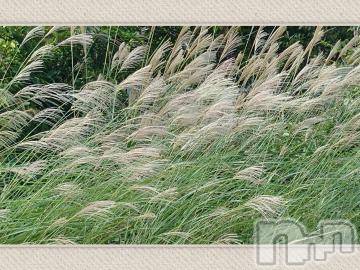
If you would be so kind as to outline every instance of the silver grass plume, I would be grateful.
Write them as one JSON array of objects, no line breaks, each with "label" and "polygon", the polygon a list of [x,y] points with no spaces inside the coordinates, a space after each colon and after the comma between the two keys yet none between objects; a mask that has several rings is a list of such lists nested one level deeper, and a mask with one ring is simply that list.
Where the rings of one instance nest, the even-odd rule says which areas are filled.
[{"label": "silver grass plume", "polygon": [[21,47],[29,41],[35,38],[39,37],[43,37],[45,34],[45,30],[44,26],[38,26],[33,28],[32,28],[27,34],[20,45],[20,47]]}]

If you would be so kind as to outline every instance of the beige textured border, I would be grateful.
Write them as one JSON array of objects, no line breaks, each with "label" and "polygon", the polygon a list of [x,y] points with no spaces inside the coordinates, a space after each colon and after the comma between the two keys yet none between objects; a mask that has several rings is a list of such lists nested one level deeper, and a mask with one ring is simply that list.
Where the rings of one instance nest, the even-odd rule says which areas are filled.
[{"label": "beige textured border", "polygon": [[[100,246],[9,246],[7,247],[0,247],[0,269],[33,270],[50,270],[70,269],[93,270],[112,269],[116,270],[125,269],[133,270],[137,269],[160,270],[170,269],[175,270],[229,269],[239,270],[242,269],[289,269],[304,270],[319,269],[323,270],[340,269],[359,269],[360,261],[360,247],[358,247],[354,253],[348,254],[329,254],[327,260],[323,262],[308,261],[304,265],[286,266],[281,264],[274,266],[260,266],[256,264],[255,248],[251,246],[230,246],[226,247],[216,246]],[[276,253],[279,258],[284,257],[285,253],[285,249],[279,248]],[[296,247],[299,257],[307,248]],[[271,255],[272,249],[269,247],[266,251]]]},{"label": "beige textured border", "polygon": [[262,24],[273,25],[284,24],[291,25],[298,24],[302,25],[307,24],[339,25],[360,24],[360,9],[359,0],[155,0],[45,0],[0,0],[0,23],[13,25],[26,24],[69,24],[84,25],[115,24],[138,25],[165,25],[194,24],[208,24],[225,25],[234,24],[247,25]]},{"label": "beige textured border", "polygon": [[[292,25],[353,25],[360,24],[360,9],[359,0],[155,0],[30,0],[0,0],[0,25],[37,25],[41,24],[82,25],[201,25],[207,24],[218,25],[277,25],[281,24]],[[260,267],[256,265],[255,247],[251,246],[224,247],[216,246],[116,246],[50,246],[1,246],[0,251],[0,270],[23,269],[35,270],[62,269],[154,269],[158,270],[167,269],[237,269],[284,269],[284,267]],[[348,255],[340,254],[331,254],[326,262],[308,262],[304,266],[286,267],[286,269],[357,269],[360,264],[360,246],[356,252]],[[284,251],[279,250],[279,256],[284,256]]]}]

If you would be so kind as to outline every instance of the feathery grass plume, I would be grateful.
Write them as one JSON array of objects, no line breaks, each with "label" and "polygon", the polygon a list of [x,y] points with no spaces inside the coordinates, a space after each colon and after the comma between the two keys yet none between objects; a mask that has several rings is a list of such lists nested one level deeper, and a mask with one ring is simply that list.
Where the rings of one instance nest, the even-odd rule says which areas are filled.
[{"label": "feathery grass plume", "polygon": [[180,65],[185,62],[184,61],[185,57],[184,56],[183,51],[180,51],[170,63],[166,70],[165,77],[169,77],[175,74]]},{"label": "feathery grass plume", "polygon": [[347,58],[347,62],[350,64],[354,65],[358,65],[360,61],[360,48],[356,48],[352,54]]},{"label": "feathery grass plume", "polygon": [[[272,43],[269,48],[262,56],[263,56],[265,65],[264,64],[264,69],[267,70],[273,67],[277,70],[278,62],[278,56],[279,44],[277,43]],[[268,63],[270,64],[267,64]]]},{"label": "feathery grass plume", "polygon": [[[176,74],[180,76],[178,77],[175,75],[174,77],[170,78],[172,79],[176,76],[177,77],[176,79],[178,82],[176,86],[176,91],[179,92],[187,91],[195,87],[196,87],[203,82],[206,77],[212,72],[214,65],[210,63],[211,64],[207,64],[202,68],[197,69],[197,68],[193,69],[192,71],[187,69],[188,70],[183,70],[183,72]],[[187,77],[186,72],[190,71],[191,75],[190,73]],[[182,75],[185,79],[179,79]]]},{"label": "feathery grass plume", "polygon": [[227,216],[231,211],[232,210],[226,207],[219,207],[217,208],[207,216],[210,218],[222,218]]},{"label": "feathery grass plume", "polygon": [[93,40],[92,35],[88,34],[76,34],[78,35],[73,35],[56,45],[57,47],[64,46],[70,46],[80,44],[78,45],[88,46],[92,44]]},{"label": "feathery grass plume", "polygon": [[152,73],[154,73],[158,71],[165,63],[164,55],[171,49],[171,42],[167,40],[159,46],[159,47],[153,54],[150,59],[149,64],[152,68]]},{"label": "feathery grass plume", "polygon": [[204,52],[195,58],[180,71],[168,78],[169,81],[177,85],[177,91],[179,92],[193,85],[196,85],[202,82],[211,71],[213,69],[215,58],[215,52]]},{"label": "feathery grass plume", "polygon": [[205,26],[198,28],[200,33],[196,35],[197,31],[195,30],[193,31],[192,36],[192,42],[190,42],[190,46],[187,49],[185,60],[186,61],[195,57],[198,55],[203,53],[210,45],[212,41],[212,36],[208,33],[209,27],[203,27]]},{"label": "feathery grass plume", "polygon": [[136,191],[147,194],[158,194],[159,192],[156,188],[151,186],[145,185],[134,185],[130,187],[130,190]]},{"label": "feathery grass plume", "polygon": [[[173,140],[172,143],[172,148],[175,150],[184,150],[185,145],[190,144],[190,141],[191,140],[194,138],[195,134],[195,132],[193,131],[184,131],[176,136]],[[192,142],[191,144],[195,146],[196,142]]]},{"label": "feathery grass plume", "polygon": [[81,168],[82,168],[82,165],[88,165],[92,166],[96,168],[100,165],[101,161],[99,157],[100,156],[92,155],[89,155],[85,156],[80,156],[73,158],[71,163],[70,164],[69,162],[65,168],[70,170],[72,169],[76,171],[76,169]]},{"label": "feathery grass plume", "polygon": [[227,97],[226,96],[222,99],[208,107],[203,114],[202,119],[202,123],[209,123],[214,121],[226,115],[233,114],[234,114],[236,109],[235,104],[236,99],[235,95],[231,95]]},{"label": "feathery grass plume", "polygon": [[273,77],[277,75],[278,73],[278,58],[276,54],[276,52],[278,49],[278,44],[274,44],[270,47],[269,52],[268,52],[264,55],[262,63],[262,65],[259,69],[259,72],[256,74],[255,81],[261,82]]},{"label": "feathery grass plume", "polygon": [[242,86],[245,87],[250,80],[251,78],[255,77],[255,75],[259,74],[264,65],[264,59],[260,57],[256,56],[254,56],[248,60],[248,62],[244,67],[240,69],[240,76],[238,80],[238,83],[242,82]]},{"label": "feathery grass plume", "polygon": [[313,59],[299,71],[295,78],[292,80],[291,85],[293,88],[293,94],[297,94],[297,93],[302,91],[303,90],[308,86],[308,82],[311,80],[316,79],[323,66],[323,59],[321,55],[319,55],[319,56],[314,59]]},{"label": "feathery grass plume", "polygon": [[285,26],[279,26],[276,30],[272,32],[272,33],[268,38],[265,43],[260,53],[261,54],[266,53],[264,52],[268,49],[282,37],[286,31],[287,27]]},{"label": "feathery grass plume", "polygon": [[339,136],[354,135],[356,135],[359,130],[360,126],[360,124],[359,126],[360,120],[359,113],[354,115],[345,122],[338,125],[334,127],[334,128],[332,131],[333,136],[336,138]]},{"label": "feathery grass plume", "polygon": [[69,136],[74,135],[75,138],[77,136],[75,135],[83,136],[87,135],[89,130],[90,129],[97,124],[100,124],[101,120],[101,116],[96,112],[91,111],[83,117],[74,118],[66,120],[66,121],[54,129],[50,131],[48,136],[46,137],[50,140],[52,139],[57,140],[59,137],[60,141],[64,136]]},{"label": "feathery grass plume", "polygon": [[118,202],[118,207],[121,207],[125,209],[129,209],[138,213],[140,212],[140,209],[135,204],[127,202]]},{"label": "feathery grass plume", "polygon": [[346,133],[338,140],[334,143],[330,145],[330,149],[336,149],[340,151],[342,151],[350,149],[353,147],[359,147],[360,143],[360,132],[354,132],[350,133]]},{"label": "feathery grass plume", "polygon": [[198,101],[204,103],[213,102],[220,99],[225,95],[229,96],[234,95],[238,92],[238,87],[232,79],[232,78],[227,77],[228,73],[232,70],[232,59],[224,62],[219,66],[208,76],[205,79],[194,91],[194,92],[199,94]]},{"label": "feathery grass plume", "polygon": [[56,186],[54,190],[56,194],[60,195],[66,198],[73,198],[81,194],[81,189],[78,185],[74,183],[69,182],[67,183],[62,183]]},{"label": "feathery grass plume", "polygon": [[222,34],[218,35],[220,36],[214,37],[213,38],[213,39],[207,50],[208,51],[213,51],[217,52],[220,51],[220,50],[223,45],[224,39],[224,35]]},{"label": "feathery grass plume", "polygon": [[245,207],[247,207],[253,209],[261,214],[263,218],[267,219],[270,218],[279,216],[281,214],[286,202],[282,197],[278,196],[277,196],[260,195],[251,199],[247,202],[245,203]]},{"label": "feathery grass plume", "polygon": [[294,100],[294,105],[300,114],[308,114],[312,113],[314,114],[318,114],[323,111],[324,111],[325,106],[324,106],[327,102],[327,100],[322,98],[323,97],[315,97],[313,98],[301,98]]},{"label": "feathery grass plume", "polygon": [[199,98],[199,94],[195,92],[189,92],[191,91],[173,96],[172,97],[161,109],[159,112],[160,117],[161,116],[169,116],[173,115],[183,107],[189,105],[196,103]]},{"label": "feathery grass plume", "polygon": [[45,150],[59,152],[63,151],[66,149],[79,143],[81,139],[82,139],[91,134],[96,126],[100,124],[102,120],[96,112],[89,112],[86,116],[82,117],[69,119],[64,122],[60,125],[52,129],[44,136],[38,141],[25,141],[18,144],[17,147],[22,149]]},{"label": "feathery grass plume", "polygon": [[219,137],[217,136],[227,135],[232,132],[237,125],[239,119],[236,114],[224,114],[226,115],[220,117],[206,125],[202,127],[197,131],[197,135],[201,137],[201,136],[205,136],[207,139],[214,138]]},{"label": "feathery grass plume", "polygon": [[353,37],[341,50],[339,54],[339,57],[337,58],[340,58],[346,55],[347,52],[351,49],[359,45],[360,40],[360,36],[357,35]]},{"label": "feathery grass plume", "polygon": [[348,120],[341,128],[343,131],[348,132],[354,132],[359,131],[360,127],[360,113],[358,113]]},{"label": "feathery grass plume", "polygon": [[[255,82],[249,87],[248,92],[246,96],[247,101],[248,100],[254,97],[256,94],[268,92],[275,94],[277,94],[282,92],[284,91],[281,91],[285,80],[286,80],[288,74],[284,72],[282,72],[264,80],[260,80]],[[244,97],[242,96],[239,97],[239,101]]]},{"label": "feathery grass plume", "polygon": [[41,47],[33,52],[30,57],[28,61],[29,62],[37,61],[39,60],[43,60],[53,52],[54,46],[52,45],[45,45]]},{"label": "feathery grass plume", "polygon": [[42,60],[38,60],[31,62],[22,68],[18,73],[11,81],[8,86],[9,88],[11,85],[25,83],[30,82],[31,74],[41,71],[43,68],[43,61]]},{"label": "feathery grass plume", "polygon": [[127,130],[125,130],[120,128],[120,129],[114,131],[109,134],[99,137],[99,139],[101,142],[101,149],[104,153],[111,150],[112,149],[120,142],[125,141],[125,140],[131,133]]},{"label": "feathery grass plume", "polygon": [[120,71],[131,69],[135,67],[143,61],[148,48],[147,46],[140,46],[138,47],[137,47],[130,52],[123,61],[121,66]]},{"label": "feathery grass plume", "polygon": [[237,124],[237,119],[236,115],[230,115],[226,115],[213,122],[202,127],[197,131],[191,134],[185,132],[186,137],[184,138],[182,134],[178,135],[173,141],[173,145],[179,145],[179,143],[185,139],[185,144],[181,148],[182,151],[196,151],[200,148],[203,149],[203,147],[208,147],[218,139],[227,137],[232,134]]},{"label": "feathery grass plume", "polygon": [[193,31],[190,33],[189,40],[187,40],[187,42],[182,44],[180,52],[184,55],[184,63],[201,54],[206,51],[212,42],[212,37],[209,33],[209,27],[205,26],[200,26],[202,27],[195,27]]},{"label": "feathery grass plume", "polygon": [[45,35],[45,30],[44,26],[38,26],[33,28],[28,32],[20,45],[20,47],[21,47],[27,43],[29,41],[35,38],[42,37]]},{"label": "feathery grass plume", "polygon": [[0,209],[0,221],[7,219],[8,215],[9,217],[10,210],[8,209]]},{"label": "feathery grass plume", "polygon": [[38,152],[42,152],[51,151],[54,149],[47,143],[42,141],[36,140],[26,140],[15,145],[16,149],[25,150],[29,151],[30,153],[31,151]]},{"label": "feathery grass plume", "polygon": [[236,57],[234,63],[233,67],[233,71],[231,75],[235,78],[237,76],[238,76],[241,69],[241,66],[244,58],[244,54],[243,52],[239,52]]},{"label": "feathery grass plume", "polygon": [[[185,26],[184,25],[178,35],[177,40],[176,40],[166,63],[165,68],[164,74],[171,74],[174,69],[174,66],[178,65],[177,64],[178,60],[174,60],[184,56],[185,55],[188,48],[191,37],[191,32],[189,31],[189,27]],[[172,68],[169,67],[172,66]]]},{"label": "feathery grass plume", "polygon": [[57,32],[67,29],[67,26],[55,26],[51,27],[49,31],[46,33],[45,37],[47,37],[56,32]]},{"label": "feathery grass plume", "polygon": [[67,223],[68,225],[69,220],[68,218],[62,217],[57,219],[50,225],[50,228],[59,228],[65,226]]},{"label": "feathery grass plume", "polygon": [[33,177],[34,176],[38,174],[44,170],[47,164],[47,161],[45,160],[40,160],[25,164],[24,164],[20,166],[16,166],[12,167],[7,170],[8,171],[15,173],[21,176]]},{"label": "feathery grass plume", "polygon": [[169,202],[173,201],[178,197],[178,193],[176,188],[170,188],[168,189],[167,189],[158,193],[151,198],[150,201],[153,202]]},{"label": "feathery grass plume", "polygon": [[116,144],[116,142],[120,143],[121,142],[125,142],[127,137],[137,129],[141,126],[141,117],[137,117],[133,118],[132,117],[127,120],[125,120],[122,124],[117,127],[113,129],[100,131],[99,133],[96,133],[94,138],[96,143],[99,143],[104,145],[108,144],[109,145]]},{"label": "feathery grass plume", "polygon": [[224,38],[225,40],[225,44],[221,54],[219,58],[219,62],[221,62],[226,59],[234,53],[240,45],[241,39],[238,35],[239,27],[231,27],[229,31],[226,34]]},{"label": "feathery grass plume", "polygon": [[139,127],[152,126],[159,126],[163,125],[164,122],[162,118],[158,115],[154,113],[150,112],[146,112],[142,114],[138,117],[134,119],[137,119],[139,122]]},{"label": "feathery grass plume", "polygon": [[337,54],[338,54],[341,48],[341,40],[338,40],[337,42],[332,48],[325,61],[325,63],[326,65],[330,63],[330,62],[336,55]]},{"label": "feathery grass plume", "polygon": [[157,216],[155,216],[157,215],[151,212],[146,212],[144,213],[134,217],[133,219],[135,220],[150,221],[156,219]]},{"label": "feathery grass plume", "polygon": [[103,160],[110,160],[110,161],[122,164],[128,164],[132,163],[136,161],[147,160],[159,159],[160,157],[161,150],[157,148],[149,146],[143,146],[145,147],[140,147],[132,149],[127,152],[119,151],[120,149],[113,148],[103,154],[101,158]]},{"label": "feathery grass plume", "polygon": [[234,175],[234,179],[243,180],[244,180],[257,185],[260,184],[264,184],[265,180],[261,177],[263,175],[264,171],[264,167],[262,166],[253,166],[246,168],[238,172]]},{"label": "feathery grass plume", "polygon": [[118,49],[114,55],[113,56],[111,66],[111,70],[115,70],[114,69],[119,67],[124,61],[128,56],[130,52],[130,50],[128,46],[127,46],[125,42],[121,43]]},{"label": "feathery grass plume", "polygon": [[257,112],[262,111],[266,112],[273,111],[280,111],[284,109],[288,106],[287,102],[291,100],[293,98],[285,94],[275,94],[271,91],[263,91],[256,94],[251,98],[242,104],[242,109],[248,112]]},{"label": "feathery grass plume", "polygon": [[346,75],[341,83],[342,84],[337,86],[340,86],[346,87],[358,84],[360,80],[359,79],[360,69],[360,65],[356,67],[349,71],[347,75]]},{"label": "feathery grass plume", "polygon": [[95,81],[87,84],[77,93],[73,95],[75,97],[75,101],[73,103],[72,108],[74,111],[78,111],[83,113],[87,113],[94,109],[94,108],[100,111],[109,111],[115,105],[114,97],[116,90],[116,86],[110,82],[104,81]]},{"label": "feathery grass plume", "polygon": [[149,119],[146,119],[148,115],[143,115],[143,117],[133,118],[132,118],[128,121],[123,122],[123,125],[116,129],[111,131],[110,133],[104,133],[96,134],[96,141],[97,141],[101,144],[103,148],[108,148],[112,146],[114,146],[121,142],[125,142],[127,137],[137,129],[141,126],[141,122],[144,121],[148,120],[149,124],[153,123],[157,123],[156,119],[152,119],[151,115],[149,115]]},{"label": "feathery grass plume", "polygon": [[243,116],[238,118],[237,124],[234,130],[234,132],[239,133],[247,131],[252,129],[255,128],[263,127],[266,122],[265,118],[256,116],[251,117],[247,116]]},{"label": "feathery grass plume", "polygon": [[219,245],[226,245],[237,244],[241,244],[241,240],[240,242],[239,237],[237,234],[224,234],[226,235],[222,235],[219,239],[214,242],[214,244]]},{"label": "feathery grass plume", "polygon": [[63,236],[60,236],[55,238],[49,239],[48,244],[59,245],[75,245],[77,244],[76,241],[75,241]]},{"label": "feathery grass plume", "polygon": [[161,160],[149,161],[151,162],[137,164],[132,167],[128,168],[131,172],[131,174],[129,178],[131,180],[139,180],[145,178],[151,177],[156,174],[160,172],[165,166],[168,162],[168,160]]},{"label": "feathery grass plume", "polygon": [[73,147],[71,147],[59,153],[60,156],[67,158],[78,158],[88,156],[93,154],[92,150],[86,146],[81,145],[77,145]]},{"label": "feathery grass plume", "polygon": [[63,110],[55,108],[47,108],[45,109],[40,111],[35,115],[32,117],[31,121],[34,122],[41,124],[45,124],[51,126],[52,126],[59,122],[59,121],[64,115],[65,114]]},{"label": "feathery grass plume", "polygon": [[[88,46],[85,42],[83,45],[84,59],[84,64],[87,65],[87,58],[88,50]],[[90,28],[85,26],[81,26],[79,27],[82,34],[86,34],[87,33],[87,29]]]},{"label": "feathery grass plume", "polygon": [[294,53],[300,48],[301,51],[302,47],[302,46],[299,41],[296,41],[296,42],[287,47],[286,49],[279,53],[278,57],[279,61],[279,62],[283,62],[286,64],[282,67],[284,71],[289,64],[289,60],[294,59],[297,55]]},{"label": "feathery grass plume", "polygon": [[30,114],[25,111],[15,110],[9,110],[11,111],[6,111],[2,113],[0,113],[0,130],[5,129],[9,130],[14,131],[14,132],[19,131],[28,124],[29,120],[32,118]]},{"label": "feathery grass plume", "polygon": [[324,88],[322,92],[318,91],[315,95],[318,95],[319,99],[318,101],[322,102],[325,105],[329,105],[331,101],[338,100],[344,96],[346,92],[347,91],[343,91],[346,86],[346,82],[345,78],[341,79],[340,76],[338,77],[333,78],[335,79],[330,80]]},{"label": "feathery grass plume", "polygon": [[284,71],[288,71],[288,73],[292,73],[292,72],[296,71],[303,61],[304,57],[304,50],[302,46],[302,45],[299,44],[293,48],[293,50],[288,58],[288,59],[284,65],[283,70]]},{"label": "feathery grass plume", "polygon": [[135,148],[125,153],[122,160],[126,163],[132,162],[136,160],[143,159],[148,159],[148,158],[152,159],[156,159],[160,158],[161,149],[149,146],[145,146],[143,147]]},{"label": "feathery grass plume", "polygon": [[298,125],[295,131],[297,133],[298,133],[305,130],[310,129],[315,125],[324,121],[325,120],[324,118],[319,116],[314,116],[316,117],[313,117],[306,119],[300,123]]},{"label": "feathery grass plume", "polygon": [[162,77],[158,77],[154,79],[153,79],[149,85],[142,91],[139,97],[136,101],[133,106],[134,108],[138,108],[141,112],[148,110],[155,105],[155,103],[166,91],[166,87],[167,87]]},{"label": "feathery grass plume", "polygon": [[309,80],[305,85],[307,89],[307,94],[314,96],[324,95],[329,96],[334,96],[338,94],[339,83],[344,83],[344,79],[348,74],[350,70],[349,68],[337,68],[333,65],[328,67],[322,67],[317,77]]},{"label": "feathery grass plume", "polygon": [[145,126],[132,133],[128,138],[129,140],[142,141],[150,141],[154,138],[156,137],[159,138],[163,138],[169,134],[164,126]]},{"label": "feathery grass plume", "polygon": [[111,213],[111,210],[115,208],[117,205],[117,203],[113,201],[107,200],[103,201],[96,201],[91,203],[77,213],[76,216],[83,217],[87,217],[104,218],[108,217]]},{"label": "feathery grass plume", "polygon": [[171,129],[180,130],[184,129],[185,128],[190,128],[196,126],[197,123],[200,122],[201,118],[203,117],[203,113],[201,108],[199,105],[195,104],[196,105],[187,105],[179,109],[178,111],[174,112],[174,114],[169,120],[169,125]]},{"label": "feathery grass plume", "polygon": [[325,32],[323,31],[323,27],[321,26],[317,26],[314,32],[313,38],[310,41],[304,51],[303,56],[308,55],[308,62],[309,60],[313,49],[316,45],[322,38],[323,37]]},{"label": "feathery grass plume", "polygon": [[136,100],[141,92],[141,90],[147,86],[148,86],[152,74],[151,71],[151,66],[148,65],[136,71],[132,74],[130,75],[124,80],[119,84],[117,85],[117,89],[120,90],[125,90],[128,92],[129,98],[129,104],[132,105]]},{"label": "feathery grass plume", "polygon": [[70,92],[72,88],[66,84],[58,83],[46,85],[33,85],[27,86],[17,92],[14,96],[15,100],[19,102],[31,102],[41,107],[45,107],[47,104],[51,105],[56,106],[70,102],[72,99]]},{"label": "feathery grass plume", "polygon": [[6,89],[0,89],[0,108],[6,108],[14,104],[14,98],[12,93]]},{"label": "feathery grass plume", "polygon": [[14,144],[17,140],[19,136],[19,133],[17,132],[6,130],[2,130],[4,131],[0,131],[0,149],[5,149],[10,146]]},{"label": "feathery grass plume", "polygon": [[264,27],[260,26],[257,32],[254,42],[253,47],[254,45],[254,54],[257,55],[260,53],[264,45],[265,45],[266,39],[268,35],[264,30]]}]

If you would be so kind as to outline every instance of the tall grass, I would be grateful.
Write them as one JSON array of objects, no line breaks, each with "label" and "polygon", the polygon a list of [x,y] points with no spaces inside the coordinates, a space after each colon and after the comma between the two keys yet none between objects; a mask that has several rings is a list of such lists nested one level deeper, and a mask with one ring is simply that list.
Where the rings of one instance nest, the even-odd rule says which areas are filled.
[{"label": "tall grass", "polygon": [[[44,59],[54,48],[40,44],[28,58],[15,77],[1,90],[0,139],[1,180],[0,187],[0,243],[9,243],[153,244],[166,243],[191,244],[230,243],[252,243],[253,224],[256,219],[290,217],[298,219],[312,228],[322,219],[346,218],[360,228],[359,202],[360,192],[359,176],[360,102],[359,35],[343,46],[340,41],[329,54],[313,56],[312,51],[325,32],[319,27],[308,45],[294,44],[280,52],[278,41],[285,32],[285,27],[278,28],[269,35],[259,29],[248,57],[238,49],[242,40],[235,26],[224,35],[214,37],[207,27],[184,27],[173,45],[167,40],[152,54],[148,50],[151,44],[132,49],[124,43],[111,55],[112,62],[98,80],[90,82],[79,89],[60,83],[45,85],[23,85],[42,68]],[[91,32],[71,36],[54,47],[83,45],[84,50],[92,44]],[[36,28],[25,37],[24,41],[52,34],[57,28],[48,33],[42,28]],[[120,74],[124,79],[117,82]]]}]

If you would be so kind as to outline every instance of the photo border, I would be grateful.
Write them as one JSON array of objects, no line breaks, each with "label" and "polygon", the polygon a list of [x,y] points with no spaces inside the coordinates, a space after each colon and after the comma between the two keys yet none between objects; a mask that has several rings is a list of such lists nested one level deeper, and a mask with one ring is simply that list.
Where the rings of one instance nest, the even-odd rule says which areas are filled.
[{"label": "photo border", "polygon": [[357,0],[226,0],[103,0],[96,1],[92,0],[0,0],[0,20],[3,25],[112,25],[231,25],[323,25],[347,25],[360,24],[360,6]]},{"label": "photo border", "polygon": [[[203,0],[98,0],[0,0],[0,19],[1,25],[157,25],[161,26],[166,25],[330,25],[334,26],[347,25],[360,25],[360,6],[358,0]],[[263,268],[256,265],[255,254],[255,246],[250,245],[232,246],[218,246],[208,245],[204,246],[152,245],[107,245],[55,246],[2,245],[0,249],[0,269],[118,269],[211,269],[248,269]],[[322,263],[310,262],[302,266],[287,266],[286,269],[357,269],[360,264],[360,246],[356,246],[356,251],[348,255],[340,254],[331,256],[328,261]],[[264,267],[264,269],[280,269],[276,267]]]}]

